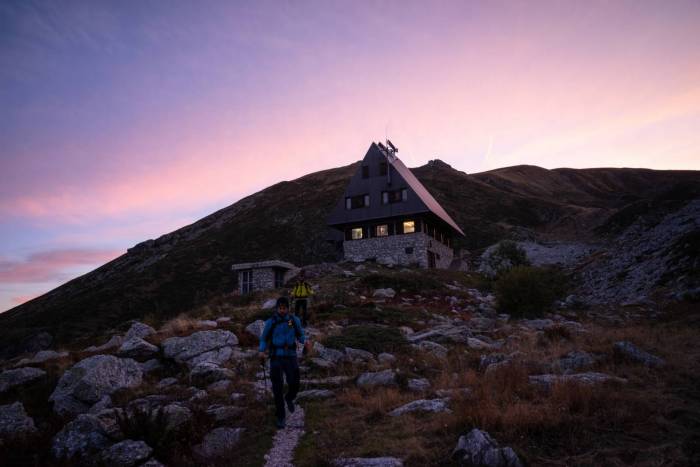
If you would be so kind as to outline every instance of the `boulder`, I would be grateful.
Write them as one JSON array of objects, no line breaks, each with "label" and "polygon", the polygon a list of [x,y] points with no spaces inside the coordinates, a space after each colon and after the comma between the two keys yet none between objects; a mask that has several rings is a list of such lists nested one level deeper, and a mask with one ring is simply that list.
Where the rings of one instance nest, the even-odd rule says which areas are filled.
[{"label": "boulder", "polygon": [[522,464],[517,455],[510,447],[503,448],[485,432],[477,429],[473,429],[466,435],[461,436],[452,454],[453,459],[457,460],[460,466],[473,467],[522,467]]},{"label": "boulder", "polygon": [[105,465],[112,467],[133,467],[140,464],[144,461],[148,459],[153,451],[144,441],[124,440],[102,451],[101,457]]},{"label": "boulder", "polygon": [[143,323],[138,322],[134,322],[129,329],[125,335],[123,339],[128,340],[134,338],[140,338],[142,339],[156,333],[155,329]]},{"label": "boulder", "polygon": [[439,358],[444,358],[447,356],[448,350],[447,348],[435,342],[429,341],[421,341],[417,346],[418,349],[425,352],[428,352]]},{"label": "boulder", "polygon": [[333,391],[325,389],[313,389],[299,392],[296,399],[297,401],[301,401],[323,399],[335,397]]},{"label": "boulder", "polygon": [[117,353],[120,357],[135,358],[149,358],[158,354],[159,348],[156,346],[147,342],[143,339],[139,337],[133,337],[128,339],[122,344]]},{"label": "boulder", "polygon": [[19,437],[37,432],[33,419],[27,415],[22,402],[16,402],[6,405],[0,405],[0,440],[15,437]]},{"label": "boulder", "polygon": [[165,467],[164,464],[160,463],[158,460],[154,459],[150,459],[144,463],[139,466],[142,467]]},{"label": "boulder", "polygon": [[621,378],[597,372],[587,372],[585,373],[570,374],[564,375],[548,374],[529,376],[529,382],[544,389],[549,390],[556,384],[572,382],[588,385],[594,385],[607,382],[626,383],[626,379]]},{"label": "boulder", "polygon": [[87,414],[80,414],[76,419],[69,423],[58,433],[53,438],[51,450],[53,456],[57,459],[64,459],[77,461],[95,453],[107,447],[110,443],[110,441],[105,424],[95,415]]},{"label": "boulder", "polygon": [[433,399],[429,400],[423,399],[410,402],[389,412],[389,415],[394,417],[403,415],[407,413],[419,411],[420,412],[448,412],[450,411],[447,405],[449,399],[444,398],[442,399]]},{"label": "boulder", "polygon": [[143,374],[149,374],[155,372],[163,368],[163,366],[158,359],[151,359],[140,364]]},{"label": "boulder", "polygon": [[479,339],[469,337],[471,338],[467,338],[467,344],[470,349],[477,350],[487,350],[493,348],[493,346]]},{"label": "boulder", "polygon": [[234,450],[239,442],[241,435],[244,430],[243,428],[237,428],[221,427],[213,430],[205,435],[201,443],[193,447],[193,452],[198,459],[203,462],[211,461],[228,457],[233,458]]},{"label": "boulder", "polygon": [[187,408],[175,403],[171,403],[162,408],[162,412],[165,419],[165,426],[167,431],[177,431],[191,421],[193,415],[191,411]]},{"label": "boulder", "polygon": [[215,422],[222,423],[230,423],[235,421],[239,419],[243,411],[242,408],[229,405],[214,404],[208,407],[205,412],[211,417],[213,418]]},{"label": "boulder", "polygon": [[430,382],[424,378],[416,378],[412,379],[408,379],[407,389],[414,392],[423,392],[429,390],[431,386]]},{"label": "boulder", "polygon": [[396,294],[396,292],[391,288],[378,288],[380,289],[376,289],[373,293],[373,297],[378,298],[393,298]]},{"label": "boulder", "polygon": [[223,330],[210,330],[197,332],[185,337],[173,337],[165,340],[162,345],[165,357],[172,358],[177,361],[186,363],[191,367],[203,362],[209,362],[217,364],[223,363],[229,359],[233,352],[232,347],[238,345],[238,339],[232,332]]},{"label": "boulder", "polygon": [[508,358],[505,354],[499,353],[495,353],[493,354],[485,355],[481,355],[479,363],[479,369],[483,371],[487,369],[491,365],[499,363],[504,361]]},{"label": "boulder", "polygon": [[25,367],[3,371],[0,375],[0,394],[1,394],[15,387],[30,383],[44,377],[47,373],[45,371],[37,368],[29,367]]},{"label": "boulder", "polygon": [[190,379],[191,383],[201,387],[217,381],[233,378],[235,375],[233,371],[227,368],[223,368],[213,363],[207,362],[203,362],[194,366],[190,373]]},{"label": "boulder", "polygon": [[629,341],[619,341],[614,344],[614,351],[619,354],[625,357],[649,367],[662,367],[666,364],[665,360],[657,356],[651,354],[641,349]]},{"label": "boulder", "polygon": [[49,398],[54,404],[54,411],[60,415],[73,415],[85,412],[105,395],[109,395],[120,388],[131,388],[139,386],[142,381],[143,373],[139,364],[131,359],[124,359],[109,355],[97,355],[83,360],[79,362],[65,372],[60,379],[55,389]]},{"label": "boulder", "polygon": [[31,359],[27,358],[20,360],[16,366],[20,367],[27,365],[31,365],[45,362],[46,361],[65,357],[69,355],[69,352],[58,352],[51,350],[43,350],[36,353]]},{"label": "boulder", "polygon": [[101,412],[108,408],[112,407],[113,403],[112,399],[109,395],[105,395],[97,402],[90,407],[88,413],[92,414],[96,414]]},{"label": "boulder", "polygon": [[265,326],[265,322],[262,320],[257,320],[245,327],[246,332],[259,339],[261,336]]},{"label": "boulder", "polygon": [[377,386],[397,386],[396,373],[392,370],[388,369],[377,372],[368,372],[360,375],[357,380],[357,386],[365,388],[369,388]]},{"label": "boulder", "polygon": [[403,467],[403,464],[401,460],[393,457],[378,457],[376,458],[340,458],[333,461],[332,465],[335,467]]},{"label": "boulder", "polygon": [[494,328],[496,324],[496,321],[492,319],[483,317],[472,317],[468,322],[468,326],[473,329],[477,331],[487,331]]},{"label": "boulder", "polygon": [[178,379],[173,377],[169,377],[163,379],[158,382],[157,387],[158,389],[162,389],[176,384],[178,383]]},{"label": "boulder", "polygon": [[323,346],[319,341],[315,341],[313,345],[313,350],[319,358],[333,363],[337,363],[341,362],[345,360],[345,354],[335,349],[330,348]]}]

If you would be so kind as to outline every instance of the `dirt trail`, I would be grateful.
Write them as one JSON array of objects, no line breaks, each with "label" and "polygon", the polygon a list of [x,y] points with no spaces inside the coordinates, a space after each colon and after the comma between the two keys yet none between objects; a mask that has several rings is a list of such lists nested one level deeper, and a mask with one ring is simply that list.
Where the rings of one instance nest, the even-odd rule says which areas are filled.
[{"label": "dirt trail", "polygon": [[294,455],[294,451],[300,439],[304,432],[304,409],[298,405],[295,413],[288,416],[287,421],[286,428],[278,430],[273,439],[273,445],[269,452],[265,455],[265,467],[294,467],[292,462]]}]

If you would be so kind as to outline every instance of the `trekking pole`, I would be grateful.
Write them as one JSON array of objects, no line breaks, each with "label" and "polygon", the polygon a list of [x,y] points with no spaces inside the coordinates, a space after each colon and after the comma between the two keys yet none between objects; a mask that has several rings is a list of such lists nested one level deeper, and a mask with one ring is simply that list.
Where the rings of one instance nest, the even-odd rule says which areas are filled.
[{"label": "trekking pole", "polygon": [[261,363],[263,369],[264,379],[264,392],[266,396],[268,392],[267,385],[267,379],[268,381],[265,363],[264,359]]}]

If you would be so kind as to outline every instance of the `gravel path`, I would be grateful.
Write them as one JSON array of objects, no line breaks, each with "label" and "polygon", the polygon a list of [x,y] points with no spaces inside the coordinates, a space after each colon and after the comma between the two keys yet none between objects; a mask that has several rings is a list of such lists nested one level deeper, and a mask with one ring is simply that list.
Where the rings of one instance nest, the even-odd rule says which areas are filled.
[{"label": "gravel path", "polygon": [[273,445],[269,452],[265,455],[265,467],[293,467],[292,459],[294,455],[294,451],[300,439],[304,432],[304,412],[303,408],[297,405],[295,413],[287,416],[286,428],[278,430],[273,440]]}]

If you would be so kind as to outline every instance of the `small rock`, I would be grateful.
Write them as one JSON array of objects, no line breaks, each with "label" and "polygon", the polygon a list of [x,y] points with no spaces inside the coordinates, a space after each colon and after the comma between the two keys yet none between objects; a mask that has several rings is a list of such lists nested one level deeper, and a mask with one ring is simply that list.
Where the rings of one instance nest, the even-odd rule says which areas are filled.
[{"label": "small rock", "polygon": [[145,460],[148,459],[153,451],[144,441],[123,440],[102,451],[101,457],[105,464],[109,466],[120,467],[133,467],[140,464]]},{"label": "small rock", "polygon": [[531,320],[522,320],[520,323],[521,326],[531,330],[536,330],[540,331],[550,327],[554,325],[554,321],[550,319],[533,319]]},{"label": "small rock", "polygon": [[122,336],[118,335],[114,335],[104,344],[100,346],[90,346],[83,350],[86,352],[102,352],[118,348],[123,344],[124,340]]},{"label": "small rock", "polygon": [[396,292],[391,288],[379,288],[374,291],[373,296],[373,297],[378,298],[393,298],[396,294]]},{"label": "small rock", "polygon": [[44,350],[36,353],[35,356],[30,359],[27,358],[20,360],[16,366],[19,367],[40,363],[50,360],[61,358],[68,356],[70,354],[67,352],[58,352],[51,350]]},{"label": "small rock", "polygon": [[210,461],[227,457],[233,458],[235,446],[239,443],[243,428],[234,428],[223,427],[214,429],[203,438],[202,443],[193,447],[193,451],[197,458],[203,461]]},{"label": "small rock", "polygon": [[42,378],[46,375],[45,371],[37,368],[29,367],[25,367],[3,371],[0,375],[0,394],[1,394],[13,388],[27,384]]},{"label": "small rock", "polygon": [[261,308],[264,310],[270,310],[276,307],[276,299],[272,298],[271,299],[267,299],[262,305]]},{"label": "small rock", "polygon": [[134,338],[138,338],[142,339],[156,333],[156,330],[150,326],[140,322],[134,322],[129,329],[125,335],[123,339],[128,340]]},{"label": "small rock", "polygon": [[216,322],[219,324],[227,324],[231,322],[233,320],[229,317],[220,317],[216,319]]},{"label": "small rock", "polygon": [[571,373],[571,372],[589,367],[595,364],[595,360],[592,355],[584,351],[571,351],[557,361],[553,365],[554,371],[558,370],[564,373]]},{"label": "small rock", "polygon": [[158,359],[151,359],[140,364],[143,374],[149,374],[164,368]]},{"label": "small rock", "polygon": [[424,392],[430,389],[431,386],[429,381],[424,378],[416,378],[412,379],[408,379],[407,389],[414,392]]},{"label": "small rock", "polygon": [[488,433],[477,429],[473,429],[466,435],[460,437],[452,455],[453,459],[457,460],[461,466],[476,467],[522,467],[522,464],[517,455],[510,447],[500,448],[497,442],[490,437]]},{"label": "small rock", "polygon": [[360,375],[357,380],[357,384],[359,387],[368,388],[378,386],[393,386],[397,385],[396,374],[393,370],[388,369],[378,372],[368,372]]},{"label": "small rock", "polygon": [[257,320],[247,326],[244,330],[256,338],[260,338],[263,332],[266,323],[262,320]]},{"label": "small rock", "polygon": [[315,357],[311,359],[311,362],[315,365],[321,368],[327,369],[331,369],[335,367],[335,364],[331,361],[318,358]]},{"label": "small rock", "polygon": [[197,386],[204,386],[216,381],[233,378],[235,375],[233,371],[227,368],[223,368],[213,363],[207,362],[196,364],[190,373],[190,381]]},{"label": "small rock", "polygon": [[417,346],[419,350],[430,353],[439,358],[444,358],[447,356],[448,350],[447,348],[435,342],[429,341],[421,341]]},{"label": "small rock", "polygon": [[238,402],[245,399],[245,394],[241,393],[231,393],[230,398],[231,401],[234,402]]},{"label": "small rock", "polygon": [[93,414],[97,414],[111,407],[113,403],[112,398],[108,395],[104,395],[100,400],[90,407],[88,413]]},{"label": "small rock", "polygon": [[15,402],[7,405],[0,405],[0,440],[7,438],[18,437],[37,432],[33,419],[27,415],[22,402]]},{"label": "small rock", "polygon": [[407,413],[419,411],[420,412],[449,412],[449,408],[447,406],[449,399],[434,399],[428,400],[422,399],[420,400],[413,401],[389,412],[389,415],[394,417],[403,415]]},{"label": "small rock", "polygon": [[185,337],[173,337],[165,340],[162,345],[165,357],[172,358],[177,361],[186,363],[191,367],[203,362],[209,362],[217,364],[222,364],[230,358],[233,352],[232,347],[238,345],[238,339],[232,332],[223,330],[210,330],[197,332]]},{"label": "small rock", "polygon": [[469,348],[476,350],[485,350],[493,348],[493,346],[479,339],[471,337],[467,339],[467,344]]},{"label": "small rock", "polygon": [[377,358],[380,364],[391,364],[395,362],[396,358],[393,354],[389,353],[380,353]]},{"label": "small rock", "polygon": [[568,382],[572,382],[589,385],[594,385],[610,381],[620,383],[627,383],[626,379],[621,378],[597,372],[587,372],[585,373],[572,374],[564,375],[548,374],[529,376],[529,382],[534,385],[542,387],[543,389],[550,390],[554,384]]},{"label": "small rock", "polygon": [[368,362],[374,359],[374,355],[372,353],[364,350],[351,348],[346,346],[344,350],[348,358],[353,361],[357,361]]},{"label": "small rock", "polygon": [[404,336],[408,336],[414,334],[415,331],[411,328],[407,326],[401,326],[400,325],[399,330]]},{"label": "small rock", "polygon": [[158,382],[157,387],[157,388],[161,389],[174,385],[178,383],[178,379],[173,377],[167,377],[169,378],[165,378]]},{"label": "small rock", "polygon": [[218,381],[214,382],[207,386],[206,391],[209,393],[224,393],[228,392],[232,389],[233,383],[227,379],[223,379]]},{"label": "small rock", "polygon": [[196,326],[202,328],[214,328],[218,327],[218,323],[216,321],[210,320],[198,320]]},{"label": "small rock", "polygon": [[117,353],[120,357],[133,358],[148,358],[158,354],[159,348],[156,346],[147,342],[139,337],[133,337],[128,339],[122,344]]},{"label": "small rock", "polygon": [[313,345],[313,350],[318,356],[318,358],[329,361],[335,364],[341,362],[345,360],[345,354],[335,349],[324,347],[319,341],[315,341]]},{"label": "small rock", "polygon": [[614,344],[614,351],[632,360],[643,364],[648,367],[662,367],[666,364],[665,360],[649,353],[641,349],[629,341],[619,341]]}]

